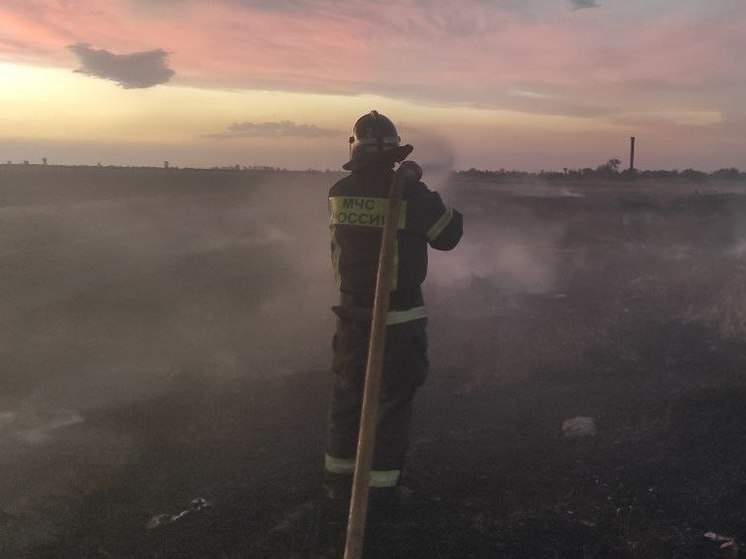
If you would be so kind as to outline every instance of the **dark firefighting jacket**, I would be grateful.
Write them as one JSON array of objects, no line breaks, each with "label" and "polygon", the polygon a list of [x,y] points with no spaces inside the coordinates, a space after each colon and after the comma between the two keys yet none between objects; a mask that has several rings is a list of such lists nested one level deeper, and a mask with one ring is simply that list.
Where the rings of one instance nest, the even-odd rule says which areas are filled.
[{"label": "dark firefighting jacket", "polygon": [[[383,163],[354,170],[351,174],[333,185],[329,193],[329,202],[332,261],[343,307],[372,308],[383,227],[388,206],[388,199],[393,171],[390,164]],[[449,250],[455,247],[462,235],[463,217],[459,212],[444,205],[438,193],[432,191],[420,180],[407,181],[404,187],[394,255],[395,271],[387,324],[399,323],[426,317],[421,287],[427,273],[427,246],[439,250]]]}]

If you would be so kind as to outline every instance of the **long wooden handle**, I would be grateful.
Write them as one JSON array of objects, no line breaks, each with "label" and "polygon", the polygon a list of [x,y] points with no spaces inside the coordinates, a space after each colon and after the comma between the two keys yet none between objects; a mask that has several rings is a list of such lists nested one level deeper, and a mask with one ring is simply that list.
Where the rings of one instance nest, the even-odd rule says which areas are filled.
[{"label": "long wooden handle", "polygon": [[386,319],[389,306],[391,288],[393,281],[393,259],[398,226],[403,188],[410,171],[403,165],[393,175],[390,188],[388,210],[384,225],[380,251],[365,378],[365,382],[350,507],[348,521],[344,559],[359,559],[362,553],[365,531],[369,490],[369,483],[375,443],[386,331]]}]

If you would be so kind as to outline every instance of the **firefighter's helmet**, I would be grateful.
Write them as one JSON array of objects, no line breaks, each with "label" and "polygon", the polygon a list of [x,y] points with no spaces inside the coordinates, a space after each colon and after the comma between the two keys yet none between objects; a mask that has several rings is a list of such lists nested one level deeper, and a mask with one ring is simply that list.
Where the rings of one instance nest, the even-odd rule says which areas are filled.
[{"label": "firefighter's helmet", "polygon": [[[389,118],[374,110],[359,118],[353,128],[353,135],[349,137],[350,151],[350,161],[342,167],[346,169],[353,169],[373,160],[377,160],[383,157],[392,161],[402,161],[413,149],[411,145],[400,146],[401,140],[393,123]],[[389,152],[385,157],[379,155]]]}]

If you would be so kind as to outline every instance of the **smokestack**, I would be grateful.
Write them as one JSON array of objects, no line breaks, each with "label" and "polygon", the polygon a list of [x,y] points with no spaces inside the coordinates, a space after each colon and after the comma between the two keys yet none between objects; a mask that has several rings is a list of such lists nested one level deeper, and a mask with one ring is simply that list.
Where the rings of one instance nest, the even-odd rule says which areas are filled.
[{"label": "smokestack", "polygon": [[634,166],[635,146],[635,137],[633,136],[631,137],[630,138],[630,159],[629,170],[632,171],[634,170]]}]

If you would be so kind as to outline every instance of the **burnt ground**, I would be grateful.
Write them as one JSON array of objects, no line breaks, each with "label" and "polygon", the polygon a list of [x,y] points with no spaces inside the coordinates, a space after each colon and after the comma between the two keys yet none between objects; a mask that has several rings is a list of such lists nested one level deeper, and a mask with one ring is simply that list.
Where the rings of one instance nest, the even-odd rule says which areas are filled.
[{"label": "burnt ground", "polygon": [[[370,557],[445,558],[715,558],[724,556],[706,531],[746,540],[746,272],[740,238],[746,199],[739,194],[694,193],[694,188],[573,188],[573,195],[516,193],[488,184],[452,185],[447,194],[472,223],[463,241],[475,248],[456,263],[475,271],[429,285],[432,375],[419,394],[405,483],[415,491],[410,507],[373,528]],[[315,557],[325,549],[324,530],[311,518],[278,535],[271,532],[300,504],[319,498],[325,409],[331,379],[323,367],[295,363],[278,376],[264,361],[260,367],[235,345],[237,373],[215,377],[216,360],[194,360],[175,368],[151,389],[121,399],[103,398],[81,409],[85,420],[56,428],[48,438],[3,439],[8,450],[0,466],[0,549],[3,557],[76,558]],[[105,307],[110,319],[166,327],[153,300],[133,310],[131,304],[100,306],[111,299],[108,276],[96,285],[95,296],[77,290],[73,301],[97,318]],[[169,266],[169,285],[179,287],[179,277],[196,277],[205,262],[238,282],[253,270],[232,269],[235,246]],[[7,410],[30,398],[54,371],[50,364],[47,374],[8,384]],[[195,496],[210,500],[212,507],[149,531],[145,526],[155,514],[184,511]],[[561,432],[562,421],[575,416],[594,416],[599,431],[592,437],[568,440]],[[71,312],[70,302],[54,312],[47,303],[38,323],[19,322],[27,336],[49,334],[39,325]],[[22,363],[27,354],[4,345],[5,362]],[[142,278],[116,284],[116,291],[142,289]],[[225,311],[223,300],[208,298],[203,306]],[[206,297],[213,284],[188,291]],[[193,343],[214,343],[213,338],[195,337]],[[52,356],[67,364],[72,356]],[[491,262],[513,262],[507,269]],[[157,290],[158,302],[168,290]],[[243,326],[231,319],[231,330]]]}]

